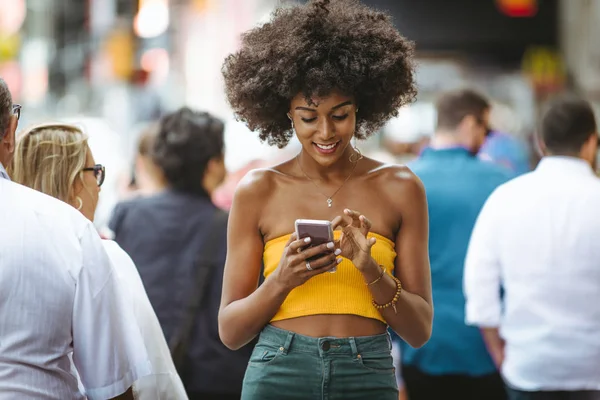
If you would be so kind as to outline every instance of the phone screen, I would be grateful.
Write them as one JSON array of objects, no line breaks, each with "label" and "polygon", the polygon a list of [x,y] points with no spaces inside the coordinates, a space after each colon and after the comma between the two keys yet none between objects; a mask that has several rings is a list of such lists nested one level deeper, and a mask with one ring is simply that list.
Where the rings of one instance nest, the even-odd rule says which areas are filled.
[{"label": "phone screen", "polygon": [[[333,241],[333,233],[331,225],[329,221],[320,221],[298,220],[296,223],[296,231],[299,239],[310,237],[312,242],[306,247],[314,247],[328,242]],[[308,259],[308,261],[312,261],[323,256],[325,254],[319,254]]]}]

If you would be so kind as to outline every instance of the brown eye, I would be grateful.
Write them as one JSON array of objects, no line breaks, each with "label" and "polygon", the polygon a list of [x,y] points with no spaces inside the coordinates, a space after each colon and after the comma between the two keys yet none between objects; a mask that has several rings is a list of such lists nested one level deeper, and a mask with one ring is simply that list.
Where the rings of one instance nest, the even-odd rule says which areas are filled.
[{"label": "brown eye", "polygon": [[302,121],[306,123],[310,123],[315,121],[316,119],[316,117],[312,118],[301,118]]}]

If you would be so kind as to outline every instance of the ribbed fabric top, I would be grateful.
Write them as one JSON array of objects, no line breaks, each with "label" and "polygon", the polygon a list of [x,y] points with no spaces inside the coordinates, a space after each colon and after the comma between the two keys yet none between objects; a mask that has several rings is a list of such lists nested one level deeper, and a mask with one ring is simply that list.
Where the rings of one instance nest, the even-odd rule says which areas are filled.
[{"label": "ribbed fabric top", "polygon": [[[385,321],[379,312],[372,304],[372,297],[362,275],[349,259],[344,258],[337,268],[337,272],[333,273],[326,272],[312,278],[302,285],[292,290],[271,321],[275,321],[310,315],[329,314],[350,314]],[[377,234],[369,233],[369,237],[375,237],[377,240],[371,251],[372,256],[379,265],[383,266],[388,274],[393,275],[396,255],[394,243],[387,238]],[[266,279],[277,268],[290,234],[268,241],[265,245],[263,257],[264,265],[264,274]],[[341,232],[334,231],[335,240],[339,239]]]}]

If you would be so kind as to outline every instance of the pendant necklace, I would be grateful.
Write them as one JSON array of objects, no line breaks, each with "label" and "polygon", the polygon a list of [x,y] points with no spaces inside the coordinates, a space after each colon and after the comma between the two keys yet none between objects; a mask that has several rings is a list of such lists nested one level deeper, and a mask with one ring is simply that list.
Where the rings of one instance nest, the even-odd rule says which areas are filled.
[{"label": "pendant necklace", "polygon": [[341,189],[350,178],[353,174],[359,160],[363,157],[360,155],[358,159],[354,163],[354,165],[350,173],[344,181],[338,188],[334,193],[329,196],[325,195],[320,189],[313,179],[310,178],[303,169],[300,163],[299,158],[300,153],[296,158],[297,163],[300,169],[304,175],[316,188],[319,194],[320,194],[326,198],[327,207],[331,208],[333,204],[333,198]]}]

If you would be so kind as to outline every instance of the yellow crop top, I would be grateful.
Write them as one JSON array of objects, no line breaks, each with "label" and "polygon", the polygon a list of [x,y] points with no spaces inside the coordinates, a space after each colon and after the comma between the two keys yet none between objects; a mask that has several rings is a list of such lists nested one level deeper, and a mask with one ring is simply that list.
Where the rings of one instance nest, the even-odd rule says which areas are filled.
[{"label": "yellow crop top", "polygon": [[[271,321],[275,321],[310,315],[327,314],[350,314],[379,320],[386,323],[379,311],[372,304],[372,297],[363,277],[350,260],[345,258],[337,267],[337,273],[324,273],[316,276],[291,291]],[[383,266],[388,274],[393,274],[396,255],[394,242],[378,234],[368,233],[372,237],[378,239],[372,249],[372,256],[379,265]],[[290,234],[268,241],[265,245],[263,258],[265,278],[269,276],[278,266],[286,244],[289,239]],[[335,239],[339,239],[340,231],[334,231]]]}]

